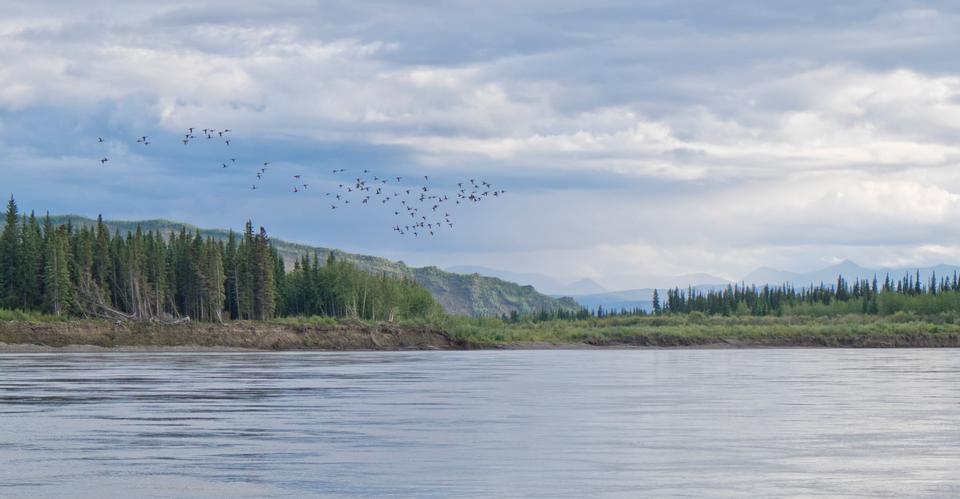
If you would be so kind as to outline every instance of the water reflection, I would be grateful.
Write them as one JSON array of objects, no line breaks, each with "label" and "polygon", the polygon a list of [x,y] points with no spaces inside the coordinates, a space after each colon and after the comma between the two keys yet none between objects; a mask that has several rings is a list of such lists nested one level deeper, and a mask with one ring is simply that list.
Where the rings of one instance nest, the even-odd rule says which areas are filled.
[{"label": "water reflection", "polygon": [[393,495],[427,497],[474,496],[611,496],[960,495],[960,356],[956,350],[793,350],[490,351],[486,352],[132,354],[0,354],[0,486],[3,496],[216,496]]}]

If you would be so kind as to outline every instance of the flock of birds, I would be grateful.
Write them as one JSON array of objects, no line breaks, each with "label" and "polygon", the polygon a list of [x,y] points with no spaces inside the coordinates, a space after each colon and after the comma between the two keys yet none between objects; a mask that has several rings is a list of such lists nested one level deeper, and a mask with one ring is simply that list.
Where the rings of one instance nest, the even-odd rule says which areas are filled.
[{"label": "flock of birds", "polygon": [[[400,176],[374,174],[368,169],[358,170],[356,174],[345,168],[331,170],[333,178],[324,194],[333,212],[352,206],[372,206],[389,210],[396,219],[391,229],[399,235],[417,238],[435,236],[442,230],[453,230],[454,222],[450,213],[453,207],[477,204],[506,194],[506,190],[494,188],[493,184],[473,177],[456,183],[457,189],[442,190],[430,184],[430,177],[424,174],[422,182]],[[200,136],[209,141],[222,140],[227,148],[231,143],[230,129],[196,128],[191,127],[186,130],[181,141],[187,147]],[[300,194],[307,191],[309,187],[302,174],[291,175],[292,194]],[[251,183],[251,191],[258,190],[271,162],[265,161],[255,169],[256,182]],[[221,170],[237,166],[237,158],[232,157],[220,163]],[[145,147],[151,144],[148,136],[144,135],[136,138],[137,145]],[[110,161],[105,152],[99,163],[103,165]],[[105,151],[105,140],[98,136],[98,142]]]}]

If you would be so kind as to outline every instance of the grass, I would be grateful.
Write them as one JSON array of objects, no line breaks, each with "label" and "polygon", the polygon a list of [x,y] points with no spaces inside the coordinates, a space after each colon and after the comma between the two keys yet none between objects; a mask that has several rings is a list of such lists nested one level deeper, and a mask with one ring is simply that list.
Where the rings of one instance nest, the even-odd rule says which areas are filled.
[{"label": "grass", "polygon": [[525,321],[509,323],[493,318],[448,317],[442,326],[453,336],[472,346],[481,347],[505,344],[534,343],[562,344],[583,343],[599,345],[621,344],[677,346],[729,342],[764,344],[808,344],[841,345],[868,336],[875,339],[937,335],[960,335],[960,316],[953,314],[922,316],[905,313],[882,316],[855,314],[830,317],[797,316],[785,317],[722,317],[694,314],[680,315],[595,318],[579,321],[558,320],[542,322]]},{"label": "grass", "polygon": [[57,316],[31,311],[24,311],[17,309],[8,309],[0,308],[0,321],[9,321],[31,323],[39,323],[62,322],[72,319],[64,316]]},{"label": "grass", "polygon": [[[434,315],[426,318],[401,320],[396,324],[406,330],[425,329],[440,329],[469,347],[479,348],[529,344],[569,345],[573,344],[613,345],[685,346],[724,343],[738,343],[750,345],[811,346],[960,346],[960,313],[919,314],[908,312],[898,312],[888,315],[853,314],[824,316],[800,315],[777,317],[731,316],[708,316],[698,313],[676,315],[609,317],[571,321],[563,320],[506,322],[497,318],[474,318],[459,316]],[[341,324],[374,326],[377,322],[316,316],[275,318],[267,323],[290,326],[327,327]],[[84,320],[16,310],[0,309],[0,322],[45,323],[80,322]]]}]

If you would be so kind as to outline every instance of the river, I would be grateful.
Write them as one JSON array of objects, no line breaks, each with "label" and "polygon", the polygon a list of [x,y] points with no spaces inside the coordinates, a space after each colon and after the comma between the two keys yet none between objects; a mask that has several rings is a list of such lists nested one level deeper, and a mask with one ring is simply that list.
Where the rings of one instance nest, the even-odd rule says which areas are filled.
[{"label": "river", "polygon": [[306,496],[501,497],[580,497],[960,496],[960,351],[947,349],[857,350],[807,349],[681,350],[574,350],[352,353],[152,353],[0,354],[0,495],[7,497],[302,497]]}]

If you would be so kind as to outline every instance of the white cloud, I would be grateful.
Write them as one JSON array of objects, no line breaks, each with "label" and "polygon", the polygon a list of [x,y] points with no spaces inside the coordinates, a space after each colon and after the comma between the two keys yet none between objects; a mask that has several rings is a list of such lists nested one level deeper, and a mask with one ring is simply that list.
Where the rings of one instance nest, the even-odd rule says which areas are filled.
[{"label": "white cloud", "polygon": [[[275,138],[306,148],[327,141],[400,149],[431,171],[478,169],[485,174],[527,181],[514,200],[467,218],[478,231],[447,243],[448,254],[518,266],[539,265],[613,282],[625,267],[651,273],[706,271],[734,277],[750,266],[773,264],[794,267],[841,258],[879,262],[950,258],[957,254],[946,233],[957,223],[960,180],[953,172],[960,162],[960,77],[949,54],[960,23],[951,9],[903,10],[871,8],[871,19],[838,17],[835,25],[758,27],[746,8],[745,19],[687,19],[671,10],[660,17],[573,9],[496,4],[481,10],[449,7],[432,10],[403,6],[332,4],[322,13],[302,2],[286,2],[275,8],[241,2],[210,6],[186,2],[157,7],[97,2],[84,17],[47,6],[0,9],[0,112],[28,114],[53,109],[82,116],[103,110],[113,122],[175,133],[189,126],[233,127],[243,139],[265,144]],[[4,119],[0,143],[15,168],[52,153],[31,143]],[[171,171],[127,151],[116,150],[161,183],[175,184],[183,170]],[[66,168],[79,152],[60,153],[61,161],[43,162],[46,168]],[[415,255],[423,248],[391,242],[388,250]],[[351,245],[349,232],[317,243]],[[805,18],[799,6],[777,19]],[[476,29],[459,29],[465,19],[476,22]]]}]

